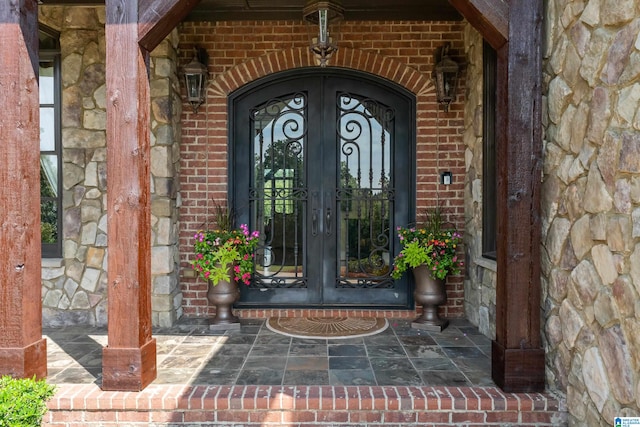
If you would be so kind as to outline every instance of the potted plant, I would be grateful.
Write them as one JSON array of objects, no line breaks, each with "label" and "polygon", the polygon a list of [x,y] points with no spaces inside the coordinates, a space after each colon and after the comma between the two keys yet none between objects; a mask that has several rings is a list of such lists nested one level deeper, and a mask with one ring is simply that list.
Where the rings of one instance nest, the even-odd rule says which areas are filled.
[{"label": "potted plant", "polygon": [[462,239],[462,235],[451,225],[444,222],[442,209],[438,207],[424,212],[425,220],[421,226],[413,227],[398,227],[397,231],[402,249],[394,259],[394,266],[392,272],[392,277],[398,279],[411,267],[415,281],[414,297],[416,301],[423,306],[423,315],[413,322],[411,327],[434,331],[441,331],[448,325],[448,321],[438,316],[438,306],[446,302],[445,279],[450,274],[458,274],[463,264],[457,254],[457,248]]},{"label": "potted plant", "polygon": [[[209,282],[207,297],[211,305],[216,306],[216,313],[210,324],[213,330],[218,326],[227,326],[238,323],[238,319],[232,313],[232,306],[239,297],[238,282],[249,285],[254,268],[254,260],[255,250],[259,240],[259,232],[255,231],[251,232],[246,224],[241,224],[239,229],[229,229],[231,221],[218,219],[216,228],[210,230],[198,231],[194,236],[194,247],[195,257],[191,263],[198,275]],[[227,213],[226,218],[231,218]]]}]

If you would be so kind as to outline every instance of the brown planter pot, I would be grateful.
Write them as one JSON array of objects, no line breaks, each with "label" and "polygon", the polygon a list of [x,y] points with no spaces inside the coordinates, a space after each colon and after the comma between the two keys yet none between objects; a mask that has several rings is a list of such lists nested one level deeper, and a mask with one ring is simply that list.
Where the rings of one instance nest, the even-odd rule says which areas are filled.
[{"label": "brown planter pot", "polygon": [[447,299],[444,279],[434,279],[431,275],[429,269],[425,266],[421,265],[413,269],[415,284],[414,297],[416,302],[423,307],[422,315],[412,323],[412,327],[424,330],[440,332],[448,326],[448,320],[442,319],[438,316],[438,307],[446,302]]},{"label": "brown planter pot", "polygon": [[239,326],[239,319],[233,315],[232,308],[233,304],[239,299],[240,293],[237,282],[233,278],[234,276],[232,271],[230,271],[231,281],[220,280],[215,286],[210,280],[207,296],[210,305],[216,308],[215,316],[210,321],[210,329],[223,329],[228,327]]}]

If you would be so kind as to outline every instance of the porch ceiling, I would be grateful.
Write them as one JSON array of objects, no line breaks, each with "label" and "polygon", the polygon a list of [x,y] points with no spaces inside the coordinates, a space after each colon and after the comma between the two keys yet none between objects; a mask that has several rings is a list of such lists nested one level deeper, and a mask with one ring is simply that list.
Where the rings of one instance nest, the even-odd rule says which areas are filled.
[{"label": "porch ceiling", "polygon": [[[457,11],[447,0],[342,0],[346,20],[428,20],[461,20],[462,16]],[[201,0],[198,6],[187,16],[186,20],[193,21],[250,20],[267,20],[302,19],[302,9],[308,0]],[[72,5],[83,6],[104,4],[104,0],[41,0],[42,5]]]}]

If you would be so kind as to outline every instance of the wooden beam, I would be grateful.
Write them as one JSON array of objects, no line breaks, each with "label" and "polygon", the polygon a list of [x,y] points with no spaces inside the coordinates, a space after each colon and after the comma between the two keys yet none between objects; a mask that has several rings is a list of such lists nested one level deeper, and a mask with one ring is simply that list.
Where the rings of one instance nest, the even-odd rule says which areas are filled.
[{"label": "wooden beam", "polygon": [[146,50],[151,51],[175,28],[201,0],[139,0],[140,7],[139,10],[139,43]]},{"label": "wooden beam", "polygon": [[[201,21],[300,20],[306,0],[293,1],[289,0],[254,1],[242,2],[235,0],[200,0],[199,4],[183,17],[187,21]],[[445,0],[404,0],[400,2],[389,0],[370,2],[351,1],[343,1],[345,8],[344,18],[349,21],[396,20],[458,21],[463,17]],[[42,0],[43,5],[73,5],[77,6],[104,5],[104,0]],[[144,40],[140,43],[150,51],[149,47],[154,43],[150,41]],[[169,24],[160,26],[171,29],[175,25]],[[140,23],[152,23],[153,21],[141,19]],[[166,18],[173,19],[172,14]],[[146,34],[146,29],[141,32]]]},{"label": "wooden beam", "polygon": [[41,0],[41,4],[47,6],[52,5],[56,5],[56,6],[60,5],[83,6],[89,6],[104,5],[106,1],[102,0]]},{"label": "wooden beam", "polygon": [[0,69],[0,87],[2,91],[0,98],[0,139],[2,145],[0,155],[0,332],[0,374],[18,377],[47,377],[46,340],[42,338],[41,267],[40,198],[40,175],[38,57],[37,0],[0,1]]},{"label": "wooden beam", "polygon": [[540,198],[542,155],[542,124],[541,120],[542,90],[542,0],[511,0],[509,18],[510,24],[509,41],[498,50],[497,128],[496,157],[498,167],[497,190],[497,284],[496,307],[496,338],[492,346],[492,376],[497,385],[507,392],[543,391],[545,386],[544,351],[541,344],[540,317],[541,308],[540,257],[541,230],[540,221]]},{"label": "wooden beam", "polygon": [[[461,21],[463,16],[445,0],[419,0],[411,2],[404,0],[401,5],[395,1],[381,1],[362,3],[353,2],[350,4],[343,1],[344,11],[344,20],[349,21],[407,20],[446,21]],[[189,21],[226,21],[249,20],[301,20],[305,2],[302,0],[298,3],[273,1],[254,4],[250,6],[232,2],[225,3],[208,0],[201,0],[200,4],[191,11],[184,20]]]},{"label": "wooden beam", "polygon": [[107,162],[107,178],[108,270],[108,346],[103,349],[103,377],[102,388],[106,390],[139,391],[156,378],[156,341],[152,338],[151,315],[151,261],[150,184],[150,95],[148,76],[148,52],[138,46],[139,30],[138,20],[139,0],[106,0],[106,11]]},{"label": "wooden beam", "polygon": [[478,30],[492,47],[497,50],[505,44],[509,36],[509,6],[506,1],[502,0],[448,0],[464,17],[468,21]]}]

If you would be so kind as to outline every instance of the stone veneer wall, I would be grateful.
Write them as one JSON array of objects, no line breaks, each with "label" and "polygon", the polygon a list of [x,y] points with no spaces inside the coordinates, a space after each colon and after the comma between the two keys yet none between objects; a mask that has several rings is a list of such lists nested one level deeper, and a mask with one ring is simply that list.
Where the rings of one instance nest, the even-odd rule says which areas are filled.
[{"label": "stone veneer wall", "polygon": [[[43,322],[46,327],[77,324],[106,325],[107,285],[106,148],[106,112],[104,7],[62,7],[40,6],[40,21],[60,32],[62,68],[63,224],[63,257],[59,259],[43,259],[42,280],[43,308]],[[174,31],[151,55],[151,134],[152,236],[152,313],[154,326],[170,326],[181,313],[181,295],[178,284],[177,214],[176,203],[178,184],[176,177],[178,171],[181,103],[176,68],[178,32]]]},{"label": "stone veneer wall", "polygon": [[478,326],[480,331],[491,339],[495,339],[496,262],[482,257],[482,216],[483,206],[482,202],[483,150],[483,38],[471,25],[467,24],[464,33],[467,65],[466,88],[467,102],[465,106],[465,132],[464,130],[466,176],[465,181],[465,242],[467,266],[464,284],[464,304],[466,317],[474,324]]},{"label": "stone veneer wall", "polygon": [[571,425],[612,425],[615,416],[640,416],[640,35],[640,2],[633,0],[598,0],[582,1],[548,0],[546,14],[546,36],[544,74],[547,102],[542,201],[543,240],[542,245],[543,303],[548,385],[566,391]]}]

